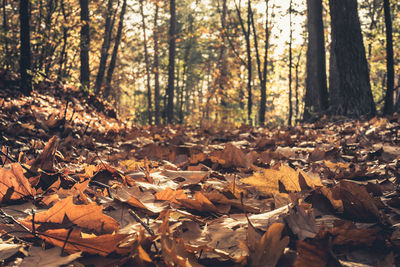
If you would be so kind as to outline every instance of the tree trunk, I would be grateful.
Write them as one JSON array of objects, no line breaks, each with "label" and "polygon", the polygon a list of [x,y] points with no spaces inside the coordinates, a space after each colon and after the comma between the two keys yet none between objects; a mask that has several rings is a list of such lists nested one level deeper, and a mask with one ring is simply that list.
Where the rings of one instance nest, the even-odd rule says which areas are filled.
[{"label": "tree trunk", "polygon": [[8,69],[9,69],[10,65],[10,58],[9,45],[8,34],[9,30],[7,14],[6,10],[7,4],[8,6],[7,0],[3,0],[3,9],[2,7],[3,15],[3,33],[4,39],[5,57],[5,68]]},{"label": "tree trunk", "polygon": [[360,25],[357,9],[357,0],[330,0],[331,26],[331,35],[332,37],[330,67],[330,94],[331,104],[330,109],[333,114],[342,115],[353,117],[358,117],[362,115],[374,116],[376,112],[375,104],[372,95],[369,77],[369,73]]},{"label": "tree trunk", "polygon": [[154,30],[153,34],[154,42],[154,76],[155,82],[154,87],[155,85],[154,92],[155,114],[155,121],[156,125],[160,125],[160,95],[159,74],[159,57],[158,28],[158,13],[159,9],[158,4],[159,3],[155,2],[154,24]]},{"label": "tree trunk", "polygon": [[292,106],[292,42],[293,38],[292,21],[292,0],[290,0],[289,11],[290,36],[289,37],[289,94],[288,96],[289,100],[288,102],[289,106],[289,110],[288,125],[291,126],[292,126],[293,107]]},{"label": "tree trunk", "polygon": [[266,101],[266,94],[267,74],[268,60],[269,38],[269,9],[268,5],[270,0],[266,0],[266,8],[265,33],[264,54],[264,58],[263,67],[261,67],[261,58],[258,47],[258,38],[255,25],[253,11],[251,14],[251,18],[252,26],[254,37],[254,42],[256,50],[257,67],[260,85],[260,97],[261,95],[259,110],[259,123],[262,127],[265,123]]},{"label": "tree trunk", "polygon": [[29,4],[29,0],[20,0],[19,7],[20,32],[20,73],[21,79],[20,88],[21,92],[27,95],[31,94],[32,88],[32,80],[31,73],[29,73],[31,66],[30,29],[30,19]]},{"label": "tree trunk", "polygon": [[169,53],[168,76],[168,80],[167,95],[168,99],[167,108],[167,119],[168,123],[173,123],[174,111],[174,93],[175,87],[174,89],[175,71],[175,64],[176,42],[176,11],[175,0],[170,0],[170,17],[169,40]]},{"label": "tree trunk", "polygon": [[81,86],[86,90],[90,89],[90,80],[89,57],[90,39],[89,26],[89,0],[79,0],[81,10],[80,12],[82,27],[81,25],[80,40],[80,59],[81,63],[80,68],[80,78]]},{"label": "tree trunk", "polygon": [[101,91],[101,87],[103,82],[106,69],[106,65],[109,53],[108,54],[109,51],[111,40],[112,23],[111,22],[112,16],[113,0],[108,0],[107,7],[107,9],[105,19],[105,25],[104,36],[102,45],[101,52],[99,67],[95,83],[95,90],[98,94]]},{"label": "tree trunk", "polygon": [[228,30],[227,29],[226,21],[227,11],[227,0],[222,0],[222,4],[221,25],[221,33],[220,33],[222,41],[220,45],[220,51],[218,63],[219,65],[219,71],[218,84],[220,91],[221,100],[221,104],[222,106],[226,106],[227,88],[227,75],[228,77],[227,69],[226,48],[226,34],[223,33]]},{"label": "tree trunk", "polygon": [[146,75],[147,81],[146,79],[147,85],[147,89],[148,109],[148,120],[150,126],[152,123],[152,98],[150,80],[151,79],[150,74],[150,67],[148,51],[147,42],[146,28],[144,12],[143,7],[143,0],[140,0],[140,11],[142,18],[143,41],[144,49],[145,61]]},{"label": "tree trunk", "polygon": [[120,14],[120,18],[117,33],[115,40],[114,46],[111,59],[109,65],[108,72],[107,70],[106,85],[104,95],[106,97],[108,97],[110,93],[111,89],[111,82],[115,67],[117,58],[118,51],[122,35],[123,26],[125,13],[126,11],[127,4],[127,0],[124,0],[123,3]]},{"label": "tree trunk", "polygon": [[385,99],[384,109],[383,111],[384,115],[389,115],[393,114],[394,110],[393,94],[394,88],[394,65],[393,44],[392,29],[392,25],[390,9],[390,4],[389,0],[384,0],[384,12],[386,31],[386,54],[387,76],[387,87]]},{"label": "tree trunk", "polygon": [[308,21],[307,25],[308,31],[308,42],[307,57],[306,74],[307,72],[306,81],[306,89],[304,113],[304,120],[307,120],[319,113],[323,112],[329,107],[328,96],[326,70],[325,50],[324,29],[322,15],[322,0],[307,0],[307,11],[308,9],[307,17]]}]

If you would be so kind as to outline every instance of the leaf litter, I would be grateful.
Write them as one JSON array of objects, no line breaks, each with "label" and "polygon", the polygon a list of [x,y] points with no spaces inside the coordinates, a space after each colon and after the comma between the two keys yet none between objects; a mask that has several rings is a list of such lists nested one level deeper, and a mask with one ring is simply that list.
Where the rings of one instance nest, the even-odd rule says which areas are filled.
[{"label": "leaf litter", "polygon": [[215,125],[189,126],[139,126],[117,119],[109,106],[95,97],[51,83],[39,85],[31,97],[13,95],[9,90],[1,91],[0,126],[1,165],[0,172],[0,255],[5,264],[19,266],[37,265],[50,266],[64,265],[127,266],[396,266],[400,265],[400,196],[399,192],[400,166],[400,116],[356,121],[343,118],[322,118],[313,124],[304,124],[290,128],[219,127]]}]

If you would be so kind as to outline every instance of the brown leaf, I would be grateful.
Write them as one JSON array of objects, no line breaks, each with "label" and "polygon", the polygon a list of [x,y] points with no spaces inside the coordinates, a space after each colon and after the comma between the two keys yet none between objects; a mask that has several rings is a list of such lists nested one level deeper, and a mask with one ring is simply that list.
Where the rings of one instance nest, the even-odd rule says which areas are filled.
[{"label": "brown leaf", "polygon": [[[56,203],[53,207],[46,211],[35,214],[35,223],[54,223],[62,225],[67,218],[72,223],[80,227],[95,231],[97,233],[112,233],[118,230],[119,228],[118,222],[112,218],[102,213],[102,206],[100,206],[95,203],[91,203],[87,205],[76,205],[72,202],[74,197],[70,196]],[[29,216],[21,222],[27,227],[31,228],[32,220],[32,216]]]},{"label": "brown leaf", "polygon": [[364,186],[361,186],[352,182],[346,181],[342,181],[333,189],[334,195],[336,195],[342,200],[344,209],[344,214],[350,218],[356,220],[366,221],[371,222],[375,222],[379,220],[380,214],[378,209],[373,198],[367,191]]},{"label": "brown leaf", "polygon": [[0,168],[0,202],[4,202],[21,199],[26,197],[30,197],[34,195],[34,190],[31,186],[29,182],[24,175],[22,167],[19,164],[15,163],[11,165],[11,170],[3,169],[5,168]]},{"label": "brown leaf", "polygon": [[53,171],[53,165],[55,157],[55,153],[56,153],[59,142],[58,138],[57,136],[53,136],[48,142],[45,146],[44,149],[40,155],[30,164],[31,166],[31,171],[35,172],[39,169],[41,169],[47,171]]},{"label": "brown leaf", "polygon": [[314,238],[318,232],[318,230],[315,219],[313,211],[307,212],[301,205],[297,204],[289,210],[289,215],[285,219],[293,233],[297,235],[300,240],[303,240],[307,238]]},{"label": "brown leaf", "polygon": [[268,229],[268,231],[262,236],[255,249],[250,255],[250,266],[276,266],[279,259],[284,251],[285,247],[289,244],[289,239],[288,235],[282,238],[282,232],[285,226],[281,223],[273,223]]},{"label": "brown leaf", "polygon": [[129,252],[131,248],[127,247],[122,248],[118,246],[128,235],[124,234],[107,234],[99,236],[89,237],[83,237],[80,230],[76,229],[72,230],[72,231],[68,237],[69,229],[52,229],[39,234],[40,237],[46,241],[56,246],[61,247],[65,245],[65,249],[68,253],[85,252],[92,254],[96,254],[105,256],[113,252],[121,254],[125,254]]},{"label": "brown leaf", "polygon": [[176,200],[179,199],[188,199],[187,195],[186,195],[182,189],[176,190],[175,191],[168,187],[164,190],[160,192],[157,192],[155,195],[156,200],[160,200],[167,201],[175,203],[179,203],[180,202]]},{"label": "brown leaf", "polygon": [[204,266],[198,263],[196,258],[194,254],[187,251],[185,247],[184,241],[180,238],[175,239],[168,236],[164,235],[161,237],[162,253],[164,257],[164,261],[167,266],[192,267],[199,267]]},{"label": "brown leaf", "polygon": [[196,210],[202,212],[216,212],[216,213],[220,212],[212,203],[209,199],[201,193],[200,192],[196,192],[194,196],[195,199],[177,199],[179,202],[181,204],[187,208],[194,210]]}]

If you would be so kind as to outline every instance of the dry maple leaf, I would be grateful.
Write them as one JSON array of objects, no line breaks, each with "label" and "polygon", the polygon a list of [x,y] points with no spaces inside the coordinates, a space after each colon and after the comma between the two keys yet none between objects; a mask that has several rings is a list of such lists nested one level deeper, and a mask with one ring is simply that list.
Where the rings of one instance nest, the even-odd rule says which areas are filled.
[{"label": "dry maple leaf", "polygon": [[285,226],[284,224],[280,223],[274,223],[269,227],[267,232],[260,238],[254,227],[249,222],[248,235],[248,239],[250,251],[250,266],[264,266],[271,267],[276,266],[279,259],[284,251],[285,247],[289,244],[289,239],[288,235],[282,238],[282,232]]},{"label": "dry maple leaf", "polygon": [[[48,223],[53,223],[62,224],[66,222],[69,222],[83,228],[88,229],[100,234],[105,233],[112,233],[118,230],[119,228],[118,222],[112,218],[102,213],[102,206],[100,206],[95,203],[91,203],[87,205],[76,205],[72,202],[74,197],[70,196],[56,203],[53,207],[46,211],[35,214],[35,224]],[[32,227],[32,214],[25,219],[21,223],[30,228]]]},{"label": "dry maple leaf", "polygon": [[70,230],[66,229],[51,229],[39,234],[39,237],[48,242],[54,245],[59,247],[63,247],[68,253],[85,252],[92,254],[96,254],[100,255],[105,256],[113,252],[120,254],[124,254],[128,253],[132,249],[129,247],[120,247],[119,244],[130,235],[124,234],[107,234],[99,236],[90,237],[86,238],[82,236],[80,229],[73,229],[70,233]]},{"label": "dry maple leaf", "polygon": [[300,171],[297,171],[285,165],[281,165],[278,170],[274,169],[265,169],[262,174],[256,173],[252,176],[240,180],[243,181],[242,182],[256,187],[260,191],[267,194],[285,192],[298,192],[303,189],[312,188],[323,185],[319,180],[309,178],[307,175]]},{"label": "dry maple leaf", "polygon": [[19,164],[16,163],[11,165],[11,170],[3,169],[5,168],[0,168],[0,202],[4,202],[21,199],[26,197],[30,197],[34,195],[34,190],[25,176],[24,176],[22,168]]}]

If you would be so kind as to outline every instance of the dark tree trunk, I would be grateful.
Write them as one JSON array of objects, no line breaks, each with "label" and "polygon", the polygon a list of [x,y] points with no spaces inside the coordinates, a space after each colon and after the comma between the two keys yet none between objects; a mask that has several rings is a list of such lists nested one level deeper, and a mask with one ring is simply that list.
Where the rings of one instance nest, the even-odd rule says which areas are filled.
[{"label": "dark tree trunk", "polygon": [[10,65],[10,58],[9,45],[8,34],[9,30],[7,14],[6,10],[7,4],[8,6],[7,0],[3,0],[3,5],[2,9],[3,13],[3,30],[4,42],[5,54],[4,59],[5,57],[5,68],[8,69],[9,69]]},{"label": "dark tree trunk", "polygon": [[143,0],[140,0],[140,11],[142,18],[143,41],[144,49],[145,61],[146,75],[147,81],[146,79],[147,84],[148,112],[148,120],[150,126],[152,123],[152,98],[151,89],[150,78],[151,80],[150,73],[150,67],[148,51],[147,42],[146,28],[144,12],[143,7]]},{"label": "dark tree trunk", "polygon": [[362,115],[367,115],[372,116],[376,114],[376,110],[372,95],[369,77],[369,71],[363,41],[357,9],[357,0],[330,0],[331,26],[331,35],[332,37],[330,67],[330,96],[331,102],[330,109],[333,114],[342,115],[353,117],[358,117]]},{"label": "dark tree trunk", "polygon": [[393,114],[394,110],[394,102],[393,98],[394,84],[394,65],[393,44],[392,29],[392,25],[390,9],[390,0],[384,0],[384,13],[386,29],[386,54],[387,76],[387,87],[385,99],[384,109],[383,111],[384,115],[389,115]]},{"label": "dark tree trunk", "polygon": [[322,17],[322,0],[307,0],[308,38],[307,63],[306,89],[304,113],[304,120],[308,120],[314,115],[323,112],[329,107],[328,96],[326,70],[325,50],[324,29]]},{"label": "dark tree trunk", "polygon": [[67,57],[66,48],[68,39],[68,35],[69,27],[65,25],[68,25],[68,16],[65,9],[64,1],[60,1],[61,5],[61,11],[63,15],[64,22],[63,29],[63,41],[62,50],[61,50],[59,63],[58,78],[56,78],[60,81],[65,75],[65,71],[63,69],[63,65],[66,65]]},{"label": "dark tree trunk", "polygon": [[289,108],[288,125],[291,126],[292,126],[293,107],[292,106],[292,38],[293,33],[292,26],[292,0],[290,0],[289,11],[290,36],[289,37],[289,91],[288,100]]},{"label": "dark tree trunk", "polygon": [[218,84],[220,91],[221,101],[221,105],[223,106],[227,106],[226,99],[227,96],[226,87],[228,76],[227,69],[226,48],[226,34],[223,33],[228,30],[227,29],[226,21],[227,11],[227,0],[222,0],[221,26],[221,33],[220,33],[222,41],[220,45],[220,51],[218,65],[219,63],[219,71]]},{"label": "dark tree trunk", "polygon": [[170,17],[169,40],[169,53],[168,76],[168,80],[167,95],[168,99],[167,108],[167,119],[168,123],[173,123],[174,111],[174,93],[175,87],[174,89],[175,71],[175,64],[176,42],[176,11],[175,0],[170,0]]},{"label": "dark tree trunk", "polygon": [[113,0],[108,0],[107,7],[107,9],[105,19],[105,26],[103,42],[102,44],[100,60],[98,72],[96,77],[95,86],[95,90],[97,93],[100,92],[103,82],[105,74],[106,69],[106,65],[109,53],[110,43],[111,43],[112,19]]},{"label": "dark tree trunk", "polygon": [[264,58],[263,67],[261,67],[261,58],[258,47],[258,38],[255,25],[253,12],[251,12],[251,18],[252,26],[254,37],[254,41],[256,52],[257,67],[260,84],[260,97],[261,95],[259,110],[259,123],[262,127],[265,123],[266,101],[266,95],[267,73],[268,60],[269,38],[269,26],[270,28],[269,21],[269,8],[268,6],[269,0],[266,0],[266,8],[265,33],[264,54]]},{"label": "dark tree trunk", "polygon": [[115,67],[117,58],[118,51],[122,35],[123,26],[125,13],[126,11],[127,4],[127,0],[124,0],[121,10],[120,14],[120,18],[118,28],[113,50],[107,73],[106,81],[106,85],[105,89],[104,96],[107,97],[109,96],[111,89],[111,82]]},{"label": "dark tree trunk", "polygon": [[248,95],[247,100],[248,106],[247,104],[248,121],[251,126],[252,122],[252,117],[251,119],[252,111],[252,84],[251,86],[252,78],[252,68],[251,47],[250,41],[251,25],[251,0],[249,0],[248,3],[247,29],[246,29],[241,13],[241,7],[236,4],[236,1],[235,3],[236,9],[243,34],[245,38],[246,44],[247,59],[247,63],[246,63],[248,75],[247,86]]},{"label": "dark tree trunk", "polygon": [[30,19],[29,4],[29,0],[20,0],[19,7],[20,32],[20,71],[21,79],[20,88],[21,92],[27,95],[31,94],[32,88],[32,78],[29,72],[31,68],[31,59],[30,36]]},{"label": "dark tree trunk", "polygon": [[80,40],[80,59],[81,63],[80,68],[80,81],[83,88],[87,90],[90,88],[90,79],[89,56],[90,41],[89,24],[89,0],[79,0],[81,10],[80,12],[82,27],[81,25]]},{"label": "dark tree trunk", "polygon": [[159,54],[158,31],[158,13],[159,9],[157,1],[155,4],[154,23],[154,30],[153,34],[154,42],[154,76],[155,82],[154,87],[155,85],[154,92],[155,114],[155,121],[156,125],[160,125],[160,94],[159,73]]}]

